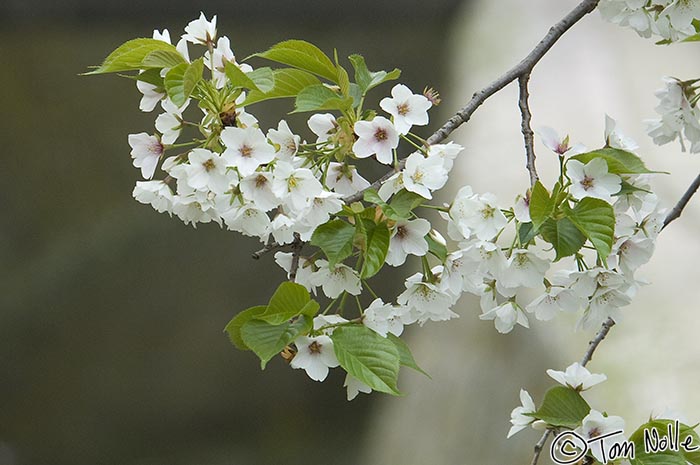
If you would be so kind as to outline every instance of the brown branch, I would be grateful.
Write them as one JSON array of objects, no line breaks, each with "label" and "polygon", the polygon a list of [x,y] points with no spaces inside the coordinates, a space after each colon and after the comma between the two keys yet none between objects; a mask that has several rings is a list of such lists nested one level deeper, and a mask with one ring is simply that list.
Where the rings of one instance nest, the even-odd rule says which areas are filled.
[{"label": "brown branch", "polygon": [[294,241],[292,244],[292,261],[290,269],[289,278],[290,282],[295,282],[298,269],[299,265],[300,254],[303,247],[304,243],[301,239],[299,233],[294,233]]},{"label": "brown branch", "polygon": [[261,249],[257,251],[252,254],[252,258],[256,260],[260,259],[264,255],[272,251],[277,250],[284,248],[285,244],[279,244],[275,242],[271,235],[266,245]]},{"label": "brown branch", "polygon": [[607,336],[611,328],[615,325],[615,321],[611,318],[608,318],[602,325],[600,329],[596,334],[594,338],[589,342],[589,346],[580,363],[582,366],[586,366],[590,362],[592,358],[594,353],[600,344]]},{"label": "brown branch", "polygon": [[662,230],[669,224],[673,221],[680,217],[682,212],[689,202],[690,200],[700,187],[700,173],[694,180],[681,198],[671,211],[668,214],[664,220]]},{"label": "brown branch", "polygon": [[536,170],[535,161],[536,157],[534,149],[534,133],[531,127],[531,122],[532,116],[528,102],[529,96],[528,81],[529,83],[530,73],[526,73],[518,78],[519,86],[519,106],[521,114],[521,130],[524,140],[526,152],[526,167],[530,176],[530,183],[533,187],[539,178]]}]

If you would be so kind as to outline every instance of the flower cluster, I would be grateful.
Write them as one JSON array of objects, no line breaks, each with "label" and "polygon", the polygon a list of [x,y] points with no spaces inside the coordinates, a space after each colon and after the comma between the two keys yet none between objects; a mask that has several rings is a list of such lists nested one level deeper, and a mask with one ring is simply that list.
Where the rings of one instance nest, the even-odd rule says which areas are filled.
[{"label": "flower cluster", "polygon": [[[700,152],[700,109],[697,104],[700,97],[697,84],[700,80],[682,81],[667,76],[664,80],[665,86],[656,92],[659,102],[656,111],[660,116],[660,118],[648,121],[648,132],[657,145],[662,145],[678,139],[683,151],[689,150],[692,154]],[[686,139],[689,144],[688,148],[685,143]]]},{"label": "flower cluster", "polygon": [[601,0],[598,7],[604,19],[612,23],[631,28],[643,37],[659,36],[667,42],[676,42],[697,34],[695,19],[700,18],[700,0]]}]

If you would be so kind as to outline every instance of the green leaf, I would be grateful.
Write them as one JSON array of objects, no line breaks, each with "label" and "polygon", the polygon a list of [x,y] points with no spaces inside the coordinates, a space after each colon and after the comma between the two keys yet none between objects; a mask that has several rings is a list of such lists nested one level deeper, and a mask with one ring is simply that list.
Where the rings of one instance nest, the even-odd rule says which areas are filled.
[{"label": "green leaf", "polygon": [[573,255],[580,250],[586,240],[586,236],[583,235],[570,219],[565,217],[559,220],[549,219],[540,227],[539,232],[544,240],[548,242],[554,246],[556,253],[555,261],[565,257]]},{"label": "green leaf", "polygon": [[446,261],[448,251],[447,250],[447,246],[437,241],[428,233],[425,237],[429,247],[429,252],[437,258],[443,263]]},{"label": "green leaf", "polygon": [[553,214],[555,204],[546,189],[539,180],[538,180],[533,187],[530,199],[529,207],[530,215],[534,229],[538,230],[543,223]]},{"label": "green leaf", "polygon": [[348,111],[352,106],[352,97],[343,97],[326,86],[322,84],[315,84],[302,89],[298,94],[295,101],[295,108],[294,113],[323,110],[339,110]]},{"label": "green leaf", "polygon": [[565,386],[554,386],[547,391],[541,406],[532,416],[545,422],[549,425],[562,427],[575,428],[580,425],[584,417],[588,415],[591,409],[587,403],[576,390]]},{"label": "green leaf", "polygon": [[136,75],[127,75],[121,74],[118,76],[125,77],[137,81],[142,81],[155,86],[160,89],[164,89],[164,78],[160,74],[160,69],[156,69],[152,68],[140,73]]},{"label": "green leaf", "polygon": [[363,218],[362,222],[364,226],[365,242],[364,259],[360,274],[362,279],[366,279],[375,275],[384,265],[390,242],[391,235],[385,221],[378,224],[371,220]]},{"label": "green leaf", "polygon": [[641,159],[636,155],[630,152],[614,148],[608,147],[593,151],[576,155],[570,158],[586,164],[595,158],[601,158],[605,160],[608,166],[608,172],[614,174],[632,174],[655,173],[652,171],[648,170]]},{"label": "green leaf", "polygon": [[[658,419],[650,421],[642,425],[628,438],[635,446],[635,458],[631,461],[631,465],[684,465],[688,462],[694,465],[700,464],[700,450],[686,451],[683,445],[687,437],[692,437],[692,442],[687,444],[688,448],[700,447],[700,439],[694,429],[687,425],[678,422],[678,451],[672,450],[668,439],[675,440],[676,432],[676,425],[674,421]],[[648,441],[649,453],[645,449],[645,430]],[[663,441],[668,445],[667,450],[662,450]],[[669,438],[669,425],[672,431],[671,438]]]},{"label": "green leaf", "polygon": [[419,367],[416,362],[407,344],[400,338],[391,333],[387,333],[387,337],[396,347],[398,351],[400,359],[400,365],[408,367],[413,369],[426,376],[431,379],[430,375]]},{"label": "green leaf", "polygon": [[398,79],[401,73],[400,69],[395,69],[390,72],[382,71],[372,72],[367,68],[364,57],[357,54],[353,54],[348,57],[355,71],[355,80],[363,96],[367,93],[367,91],[387,81]]},{"label": "green leaf", "polygon": [[141,68],[155,68],[153,69],[171,68],[183,63],[188,63],[179,52],[170,50],[155,50],[147,55],[143,60],[141,64]]},{"label": "green leaf", "polygon": [[261,368],[264,369],[269,361],[289,344],[295,340],[298,336],[308,334],[312,327],[312,319],[305,316],[301,316],[294,321],[288,321],[279,325],[273,325],[265,321],[256,319],[252,319],[243,324],[240,330],[240,333],[244,344],[252,350],[261,359]]},{"label": "green leaf", "polygon": [[83,74],[87,75],[111,73],[116,72],[137,70],[141,69],[143,60],[151,53],[158,50],[163,50],[177,53],[176,48],[172,45],[156,39],[139,38],[128,41],[120,46],[109,55],[100,66],[93,70]]},{"label": "green leaf", "polygon": [[196,86],[202,78],[204,64],[202,57],[190,64],[184,63],[173,68],[166,74],[164,82],[166,91],[168,96],[176,106],[180,107],[185,104],[187,100],[191,95]]},{"label": "green leaf", "polygon": [[269,67],[258,68],[248,73],[244,73],[237,65],[231,62],[226,62],[225,69],[226,75],[234,88],[239,87],[257,91],[263,93],[269,92],[274,89],[275,80],[273,72]]},{"label": "green leaf", "polygon": [[265,92],[251,90],[243,104],[243,106],[271,99],[287,98],[296,97],[301,90],[309,86],[320,83],[317,77],[305,71],[289,68],[273,70],[274,87],[269,91]]},{"label": "green leaf", "polygon": [[624,179],[621,180],[621,190],[612,196],[621,196],[631,194],[635,192],[640,192],[651,193],[651,191],[637,187],[630,183]]},{"label": "green leaf", "polygon": [[537,235],[538,231],[534,228],[532,222],[522,223],[519,225],[518,234],[519,240],[521,245],[524,245],[528,243]]},{"label": "green leaf", "polygon": [[585,197],[581,201],[577,203],[573,210],[567,209],[567,216],[571,221],[592,244],[596,249],[601,259],[605,261],[611,251],[614,239],[615,214],[612,206],[603,200],[589,197]]},{"label": "green leaf", "polygon": [[337,76],[338,72],[331,59],[316,46],[308,42],[300,40],[288,40],[272,46],[269,50],[253,55],[260,57],[307,71],[325,78],[337,84]]},{"label": "green leaf", "polygon": [[397,382],[400,364],[400,355],[394,343],[362,325],[340,326],[331,335],[334,345],[335,354],[340,364],[348,373],[366,384],[374,390],[400,396],[397,386]]},{"label": "green leaf", "polygon": [[312,236],[311,240],[311,244],[322,249],[328,259],[330,266],[333,266],[351,255],[352,251],[353,240],[355,233],[355,227],[344,221],[339,219],[335,219],[317,227]]},{"label": "green leaf", "polygon": [[691,36],[690,36],[680,41],[681,42],[693,42],[700,41],[700,34],[696,34]]},{"label": "green leaf", "polygon": [[238,348],[242,350],[250,350],[244,342],[241,336],[241,327],[247,322],[255,318],[265,312],[267,308],[266,306],[255,306],[242,311],[235,316],[225,327],[225,331],[228,335],[232,343]]},{"label": "green leaf", "polygon": [[311,298],[309,293],[305,287],[299,284],[291,282],[282,282],[279,286],[271,298],[267,306],[267,311],[257,318],[263,320],[271,324],[276,325],[287,321],[300,314],[306,305],[310,302]]},{"label": "green leaf", "polygon": [[416,208],[426,200],[423,197],[415,193],[403,189],[393,196],[387,207],[384,208],[384,214],[389,218],[395,220],[405,220],[410,218],[412,210]]}]

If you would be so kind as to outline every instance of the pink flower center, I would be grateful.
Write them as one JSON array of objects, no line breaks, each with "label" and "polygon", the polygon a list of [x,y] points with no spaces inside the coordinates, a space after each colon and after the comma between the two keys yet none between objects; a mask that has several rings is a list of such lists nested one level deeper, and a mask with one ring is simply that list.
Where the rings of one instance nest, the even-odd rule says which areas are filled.
[{"label": "pink flower center", "polygon": [[388,137],[386,130],[382,128],[378,128],[375,133],[374,136],[375,140],[379,142],[385,141]]}]

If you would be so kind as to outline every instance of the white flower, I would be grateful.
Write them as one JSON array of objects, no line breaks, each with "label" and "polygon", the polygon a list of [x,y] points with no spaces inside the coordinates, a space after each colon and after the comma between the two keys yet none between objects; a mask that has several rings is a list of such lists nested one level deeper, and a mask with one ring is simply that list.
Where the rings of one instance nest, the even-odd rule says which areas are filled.
[{"label": "white flower", "polygon": [[648,262],[653,254],[655,245],[653,239],[642,237],[620,238],[615,244],[612,251],[619,256],[619,265],[624,273],[631,274],[642,265]]},{"label": "white flower", "polygon": [[577,160],[568,160],[566,172],[572,183],[570,191],[573,197],[577,199],[582,199],[585,197],[591,197],[600,199],[610,203],[612,202],[612,195],[620,191],[621,185],[621,180],[619,176],[608,173],[607,162],[601,158],[594,158],[585,165]]},{"label": "white flower", "polygon": [[607,289],[603,288],[595,293],[590,300],[590,304],[577,324],[577,328],[590,329],[599,327],[605,321],[609,318],[611,318],[618,323],[621,319],[620,307],[631,304],[631,298],[626,294],[616,289]]},{"label": "white flower", "polygon": [[615,120],[606,114],[605,119],[605,137],[607,145],[611,147],[633,152],[639,148],[638,144],[632,139],[620,132],[617,128],[617,124]]},{"label": "white flower", "polygon": [[327,114],[315,114],[310,117],[307,124],[313,133],[317,135],[317,143],[323,143],[327,141],[331,135],[333,135],[337,130],[338,126],[335,117],[331,114],[325,113]]},{"label": "white flower", "polygon": [[366,158],[376,154],[376,157],[379,162],[385,164],[391,164],[393,160],[393,149],[397,148],[399,140],[399,135],[391,122],[387,119],[378,115],[371,121],[357,121],[354,126],[354,131],[359,137],[353,146],[353,151],[358,158]]},{"label": "white flower", "polygon": [[207,20],[203,12],[200,12],[200,17],[197,19],[190,22],[185,28],[186,34],[182,35],[182,38],[191,43],[205,45],[209,43],[213,43],[216,39],[217,32],[216,27],[216,22],[217,18],[215,14],[210,22]]},{"label": "white flower", "polygon": [[376,298],[363,313],[362,323],[367,327],[371,329],[383,337],[386,337],[388,332],[396,336],[400,336],[403,331],[403,323],[400,317],[400,311],[390,304],[386,304],[380,298]]},{"label": "white flower", "polygon": [[320,183],[309,169],[305,168],[295,168],[291,164],[283,162],[277,162],[273,174],[272,191],[276,196],[298,211],[301,211],[310,205],[314,198],[320,195],[322,191],[322,187]]},{"label": "white flower", "polygon": [[326,260],[317,260],[316,263],[318,270],[309,278],[311,283],[316,286],[322,286],[323,291],[326,296],[332,299],[339,297],[341,293],[346,292],[352,295],[359,295],[361,292],[360,278],[356,271],[346,265],[340,263],[331,268]]},{"label": "white flower", "polygon": [[280,244],[286,244],[294,242],[294,235],[296,224],[295,220],[282,213],[280,213],[275,216],[270,225],[272,234],[276,242]]},{"label": "white flower", "polygon": [[434,156],[426,158],[419,152],[415,152],[407,157],[404,169],[402,173],[404,188],[409,191],[413,192],[427,199],[432,199],[431,191],[437,190],[443,187],[447,181],[448,177],[448,173],[444,166],[442,158]]},{"label": "white flower", "polygon": [[132,194],[135,199],[143,204],[150,204],[154,209],[160,213],[172,211],[173,198],[173,194],[169,186],[164,181],[142,181],[137,182]]},{"label": "white flower", "polygon": [[371,388],[363,382],[354,377],[348,373],[346,376],[343,386],[347,388],[347,400],[350,401],[354,399],[360,392],[368,394],[372,392]]},{"label": "white flower", "polygon": [[230,127],[225,127],[221,133],[221,139],[227,148],[222,155],[228,166],[237,168],[241,176],[250,176],[261,165],[268,163],[275,158],[275,149],[268,143],[264,134],[260,129],[253,127],[244,128]]},{"label": "white flower", "polygon": [[[453,221],[457,231],[466,239],[473,235],[482,240],[488,240],[492,238],[507,224],[507,220],[499,208],[495,206],[496,200],[495,196],[489,193],[481,195],[473,194],[470,186],[464,186],[458,193],[449,210],[449,216]],[[457,240],[461,239],[452,237]]]},{"label": "white flower", "polygon": [[661,115],[660,119],[647,121],[649,134],[657,145],[662,145],[670,142],[678,138],[682,150],[686,151],[684,138],[691,142],[690,153],[700,152],[700,107],[690,105],[689,98],[681,82],[674,78],[664,77],[665,87],[658,90],[655,94],[660,100],[655,110]]},{"label": "white flower", "polygon": [[537,256],[534,252],[526,249],[517,249],[513,251],[504,268],[502,268],[498,276],[501,285],[509,288],[513,288],[521,286],[532,288],[542,284],[544,275],[549,268],[550,262]]},{"label": "white flower", "polygon": [[309,377],[313,380],[318,381],[323,381],[327,376],[330,368],[340,366],[334,351],[332,340],[328,336],[323,335],[315,337],[300,336],[294,342],[297,348],[297,352],[291,361],[290,366],[295,369],[304,369]]},{"label": "white flower", "polygon": [[606,375],[602,374],[593,374],[587,369],[577,362],[576,362],[567,367],[565,372],[549,369],[546,371],[548,375],[561,384],[572,388],[579,391],[586,390],[597,384],[601,383],[607,379]]},{"label": "white flower", "polygon": [[[609,452],[612,446],[625,440],[624,435],[624,430],[625,424],[624,419],[618,416],[604,416],[598,411],[591,409],[590,413],[582,420],[582,425],[574,430],[578,434],[586,440],[589,444],[589,449],[593,456],[601,463],[606,463],[609,456]],[[595,441],[593,441],[596,437],[604,436],[610,433],[614,433],[619,431],[621,433]]]},{"label": "white flower", "polygon": [[534,402],[529,394],[526,390],[522,389],[520,391],[520,396],[521,406],[516,407],[511,413],[511,422],[513,426],[510,429],[508,433],[507,438],[511,437],[518,432],[524,429],[535,421],[535,418],[526,414],[535,413],[536,409]]},{"label": "white flower", "polygon": [[537,129],[537,133],[545,146],[560,156],[568,153],[569,156],[585,152],[586,148],[582,144],[577,144],[573,146],[569,146],[569,135],[562,139],[561,139],[556,131],[549,127],[544,126]]},{"label": "white flower", "polygon": [[343,203],[341,199],[341,195],[333,192],[323,190],[311,201],[309,206],[304,210],[300,216],[303,218],[303,224],[310,226],[314,229],[319,225],[325,223],[330,219],[330,215],[336,213],[342,209]]},{"label": "white flower", "polygon": [[[312,263],[305,257],[299,257],[299,264],[297,269],[295,282],[305,287],[309,291],[315,293],[315,287],[311,282],[311,278],[313,271]],[[274,256],[275,262],[283,269],[287,272],[287,277],[289,278],[294,254],[285,252],[277,252]]]},{"label": "white flower", "polygon": [[192,188],[198,190],[207,189],[219,193],[223,193],[229,187],[229,181],[226,175],[226,170],[224,162],[219,154],[210,151],[206,149],[196,148],[191,151],[188,156],[189,165],[186,166],[187,182]]},{"label": "white flower", "polygon": [[453,142],[449,142],[446,144],[436,144],[429,146],[428,151],[429,157],[440,157],[443,161],[443,165],[446,171],[450,171],[452,169],[454,161],[458,155],[464,148],[460,145]]},{"label": "white flower", "polygon": [[207,50],[204,55],[204,62],[207,67],[211,69],[216,87],[220,90],[225,84],[227,79],[225,69],[227,63],[231,63],[239,68],[245,73],[252,71],[252,66],[245,64],[238,64],[235,59],[235,56],[230,46],[230,41],[228,37],[220,37],[217,42],[216,46],[213,50],[213,55]]},{"label": "white flower", "polygon": [[277,154],[277,158],[290,162],[298,151],[301,141],[301,137],[292,133],[286,121],[282,120],[278,124],[278,129],[270,129],[268,132],[268,139],[276,146]]},{"label": "white flower", "polygon": [[529,191],[525,196],[519,195],[517,196],[515,206],[514,204],[513,210],[515,217],[518,221],[522,223],[526,223],[531,222],[529,207],[530,201],[530,196]]},{"label": "white flower", "polygon": [[162,144],[156,136],[149,135],[145,132],[137,134],[129,134],[128,141],[132,149],[131,152],[134,167],[140,168],[143,178],[150,179],[153,177],[158,161],[163,154],[164,149]]},{"label": "white flower", "polygon": [[396,130],[401,134],[407,134],[413,125],[420,126],[427,125],[429,120],[427,111],[433,105],[425,96],[413,93],[408,87],[402,84],[396,84],[391,91],[392,98],[385,98],[381,100],[380,107],[385,111],[393,116],[393,120]]},{"label": "white flower", "polygon": [[221,214],[221,215],[227,226],[231,230],[237,231],[245,235],[257,237],[264,241],[270,233],[271,227],[270,219],[266,213],[252,205],[245,205],[247,206],[235,207]]},{"label": "white flower", "polygon": [[478,317],[482,320],[494,320],[495,327],[499,333],[506,334],[512,331],[517,323],[526,328],[529,328],[529,323],[527,317],[515,300],[510,299],[500,305],[495,307],[490,310],[483,313]]},{"label": "white flower", "polygon": [[405,263],[406,258],[408,254],[419,256],[424,256],[428,251],[429,247],[425,237],[431,229],[430,221],[420,218],[415,220],[409,220],[397,222],[390,241],[390,244],[386,259],[386,263],[392,266],[399,266]]},{"label": "white flower", "polygon": [[667,15],[673,28],[679,30],[683,30],[689,28],[693,20],[697,18],[700,19],[700,0],[673,0],[661,13],[661,15]]},{"label": "white flower", "polygon": [[530,313],[535,313],[536,318],[541,321],[548,321],[555,317],[559,311],[574,312],[578,311],[587,304],[587,300],[566,287],[551,287],[548,291],[535,299],[526,306],[525,310]]},{"label": "white flower", "polygon": [[334,331],[338,325],[343,324],[349,323],[349,321],[341,316],[336,314],[332,314],[326,315],[320,314],[313,318],[313,329],[316,331],[321,331],[322,334],[330,336]]},{"label": "white flower", "polygon": [[450,308],[454,302],[454,297],[445,291],[440,289],[437,285],[432,283],[423,281],[422,273],[417,273],[406,279],[405,284],[406,290],[397,297],[397,302],[401,305],[405,307],[402,311],[401,318],[405,325],[417,321],[421,324],[429,320],[434,321],[445,321],[459,316],[450,310]]},{"label": "white flower", "polygon": [[272,174],[268,172],[255,172],[250,175],[242,179],[239,185],[241,192],[245,198],[253,202],[255,206],[266,212],[271,210],[280,205],[281,201],[272,191]]},{"label": "white flower", "polygon": [[342,195],[346,196],[354,194],[369,187],[370,183],[365,179],[359,175],[355,167],[343,163],[331,162],[326,177],[326,183],[327,187]]}]

